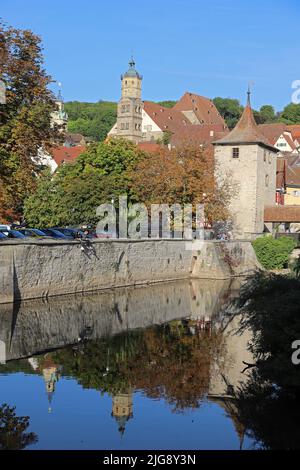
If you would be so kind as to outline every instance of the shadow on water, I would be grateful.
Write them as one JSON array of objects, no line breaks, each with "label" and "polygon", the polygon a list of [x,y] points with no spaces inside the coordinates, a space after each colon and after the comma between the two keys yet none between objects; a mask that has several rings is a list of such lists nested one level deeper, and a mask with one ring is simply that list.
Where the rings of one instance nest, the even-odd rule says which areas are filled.
[{"label": "shadow on water", "polygon": [[253,335],[249,347],[253,359],[245,364],[250,379],[235,391],[236,415],[238,420],[247,430],[248,436],[252,437],[261,448],[274,450],[283,449],[300,449],[300,366],[292,361],[292,356],[295,351],[292,347],[292,343],[300,338],[300,318],[299,313],[300,279],[286,276],[259,273],[242,287],[239,298],[234,302],[241,319],[239,326],[239,333],[243,334],[251,329]]}]

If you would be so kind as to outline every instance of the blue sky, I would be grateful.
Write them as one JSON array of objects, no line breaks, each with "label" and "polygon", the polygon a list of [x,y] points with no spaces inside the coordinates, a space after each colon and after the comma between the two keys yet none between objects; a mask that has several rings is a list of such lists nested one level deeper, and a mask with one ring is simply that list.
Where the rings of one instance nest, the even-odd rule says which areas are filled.
[{"label": "blue sky", "polygon": [[47,71],[57,80],[62,81],[64,100],[96,101],[100,99],[117,101],[120,95],[120,74],[126,70],[129,57],[133,52],[138,71],[143,74],[143,98],[149,100],[178,99],[186,90],[213,98],[217,96],[238,98],[244,103],[248,81],[254,81],[252,103],[257,108],[264,104],[273,104],[278,111],[291,100],[291,82],[300,78],[299,55],[299,32],[300,0],[208,0],[152,0],[148,2],[140,0],[42,0],[1,0],[0,15],[7,23],[15,27],[31,29],[42,37]]}]

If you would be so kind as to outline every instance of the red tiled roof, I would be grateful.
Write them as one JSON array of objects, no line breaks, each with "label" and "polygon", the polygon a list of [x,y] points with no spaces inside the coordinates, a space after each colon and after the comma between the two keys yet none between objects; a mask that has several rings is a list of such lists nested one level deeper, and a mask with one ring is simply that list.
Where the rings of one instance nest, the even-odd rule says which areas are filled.
[{"label": "red tiled roof", "polygon": [[149,101],[144,101],[144,110],[149,116],[158,126],[162,132],[171,132],[170,144],[177,145],[183,142],[187,142],[195,144],[205,144],[222,137],[228,132],[227,127],[225,131],[223,124],[192,124],[184,115],[181,111],[174,110],[174,108],[167,108]]},{"label": "red tiled roof", "polygon": [[285,139],[288,144],[291,148],[293,151],[297,148],[295,144],[293,139],[291,130],[286,124],[282,123],[273,123],[271,124],[262,124],[258,126],[260,130],[265,136],[267,138],[271,145],[275,145],[277,141],[280,137],[282,135]]},{"label": "red tiled roof", "polygon": [[288,130],[286,125],[282,123],[273,123],[271,124],[262,124],[258,125],[259,129],[268,140],[271,145],[275,145],[275,144],[279,138],[284,132]]},{"label": "red tiled roof", "polygon": [[214,125],[220,125],[226,130],[227,126],[223,118],[218,111],[213,101],[208,98],[201,96],[188,92],[186,92],[175,105],[172,109],[178,111],[193,111],[197,117],[201,124]]},{"label": "red tiled roof", "polygon": [[264,212],[264,222],[277,222],[281,223],[286,222],[300,222],[300,205],[278,205],[276,206],[269,206],[265,207]]},{"label": "red tiled roof", "polygon": [[145,152],[154,153],[160,150],[161,147],[162,146],[156,143],[150,142],[139,142],[138,145],[138,147],[145,151]]},{"label": "red tiled roof", "polygon": [[63,163],[68,163],[72,162],[82,153],[86,150],[86,147],[82,146],[68,147],[62,146],[58,146],[60,147],[54,147],[51,151],[52,156],[55,161],[57,165],[61,165]]},{"label": "red tiled roof", "polygon": [[162,131],[169,131],[175,133],[184,126],[192,127],[192,125],[188,119],[179,111],[174,110],[174,108],[167,108],[160,105],[156,103],[149,101],[144,101],[144,110],[149,116],[158,126]]},{"label": "red tiled roof", "polygon": [[171,139],[171,144],[176,145],[183,143],[188,143],[196,145],[206,145],[210,144],[217,139],[220,139],[226,135],[229,131],[224,131],[222,125],[193,125],[190,127],[186,127],[179,130]]},{"label": "red tiled roof", "polygon": [[239,121],[233,130],[226,136],[214,143],[219,145],[234,144],[251,144],[256,143],[267,147],[271,147],[274,151],[278,152],[278,150],[271,145],[268,140],[260,130],[258,126],[255,121],[252,110],[250,104],[247,104]]},{"label": "red tiled roof", "polygon": [[288,131],[289,129],[292,134],[292,136],[294,140],[296,139],[300,139],[300,124],[296,124],[298,125],[287,125]]}]

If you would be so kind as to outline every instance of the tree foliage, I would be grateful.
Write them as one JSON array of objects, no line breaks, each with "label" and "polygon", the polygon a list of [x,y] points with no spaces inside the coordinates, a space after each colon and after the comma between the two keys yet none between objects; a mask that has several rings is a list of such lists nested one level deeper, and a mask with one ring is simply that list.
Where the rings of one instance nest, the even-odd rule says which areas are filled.
[{"label": "tree foliage", "polygon": [[162,101],[159,101],[158,104],[162,106],[167,108],[171,108],[174,107],[177,102],[178,101],[170,100],[166,100]]},{"label": "tree foliage", "polygon": [[[198,331],[194,320],[177,320],[167,324],[127,333],[109,338],[87,342],[77,355],[71,347],[56,352],[53,357],[56,363],[61,363],[63,375],[75,377],[83,387],[97,389],[104,393],[116,394],[124,391],[130,387],[142,390],[148,396],[154,398],[163,398],[172,406],[175,412],[200,406],[200,402],[208,391],[211,362],[220,351],[222,346],[222,336],[213,332],[209,335],[207,331]],[[196,330],[196,334],[191,333],[190,326]]]},{"label": "tree foliage", "polygon": [[278,121],[278,118],[276,114],[273,106],[269,105],[264,105],[260,107],[259,114],[261,122],[262,123],[272,123]]},{"label": "tree foliage", "polygon": [[0,221],[12,220],[22,214],[23,199],[35,189],[35,179],[34,174],[35,168],[31,158],[36,156],[40,147],[47,149],[58,136],[58,128],[52,128],[50,124],[50,114],[56,108],[54,97],[47,87],[52,80],[43,67],[43,58],[40,38],[28,30],[21,30],[12,28],[0,23],[0,47],[1,51],[0,62],[1,79],[4,83],[6,88],[6,104],[0,104]]},{"label": "tree foliage", "polygon": [[25,432],[29,426],[29,417],[20,417],[16,416],[15,407],[10,407],[6,404],[3,404],[0,408],[0,450],[21,450],[28,446],[28,445],[36,443],[38,439],[36,434],[32,432],[28,433]]},{"label": "tree foliage", "polygon": [[232,129],[237,123],[242,114],[243,108],[240,103],[237,99],[226,98],[216,97],[213,101],[217,109],[221,115],[224,119],[229,128]]},{"label": "tree foliage", "polygon": [[131,178],[131,184],[132,190],[138,201],[142,202],[149,206],[154,203],[159,204],[198,204],[205,203],[206,215],[209,221],[224,219],[227,214],[227,206],[233,193],[233,189],[229,177],[223,187],[217,187],[214,176],[214,162],[213,153],[209,150],[190,145],[186,145],[181,148],[177,148],[170,150],[163,148],[156,153],[139,161],[133,171]]},{"label": "tree foliage", "polygon": [[69,117],[68,128],[69,132],[78,133],[90,138],[95,141],[102,141],[106,138],[107,134],[116,122],[117,114],[117,104],[112,102],[102,101],[95,103],[73,101],[65,103],[65,109]]},{"label": "tree foliage", "polygon": [[290,104],[286,106],[280,115],[280,121],[285,123],[288,124],[299,124],[300,122],[300,104],[290,103]]},{"label": "tree foliage", "polygon": [[25,202],[25,217],[27,224],[33,226],[44,227],[87,224],[96,225],[98,221],[96,214],[96,208],[103,203],[109,203],[113,197],[117,202],[118,195],[127,194],[131,198],[130,182],[132,177],[131,170],[138,160],[144,157],[144,153],[130,141],[119,139],[109,139],[111,140],[89,146],[86,152],[80,155],[74,163],[61,165],[53,177],[47,170],[38,182],[35,194],[29,197]]},{"label": "tree foliage", "polygon": [[260,237],[253,241],[252,244],[256,253],[258,259],[262,266],[268,269],[281,269],[288,266],[288,259],[290,254],[296,245],[295,240],[289,237],[282,237],[275,239],[269,235],[264,237]]}]

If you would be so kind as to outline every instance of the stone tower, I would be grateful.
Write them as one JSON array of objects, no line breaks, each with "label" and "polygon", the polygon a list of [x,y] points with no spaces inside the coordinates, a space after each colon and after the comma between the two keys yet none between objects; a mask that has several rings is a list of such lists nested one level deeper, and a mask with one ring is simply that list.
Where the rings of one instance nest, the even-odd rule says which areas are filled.
[{"label": "stone tower", "polygon": [[141,90],[142,76],[136,71],[134,59],[131,58],[127,72],[121,75],[122,87],[122,93],[121,98],[118,104],[117,119],[117,127],[113,135],[115,135],[131,140],[136,143],[140,142],[142,139],[142,115],[143,103],[141,99]]},{"label": "stone tower", "polygon": [[276,190],[276,163],[278,150],[272,146],[261,133],[255,121],[250,102],[250,91],[248,91],[248,98],[246,107],[237,125],[228,135],[214,143],[215,167],[215,174],[216,180],[219,185],[228,178],[233,182],[237,194],[232,197],[229,209],[231,214],[233,225],[233,236],[237,239],[254,239],[264,231],[264,206],[275,204]]},{"label": "stone tower", "polygon": [[56,110],[51,113],[51,125],[53,128],[56,124],[57,127],[58,125],[59,131],[63,132],[66,131],[68,122],[68,116],[64,109],[64,104],[62,96],[61,91],[59,91],[56,101],[55,100],[56,106]]}]

